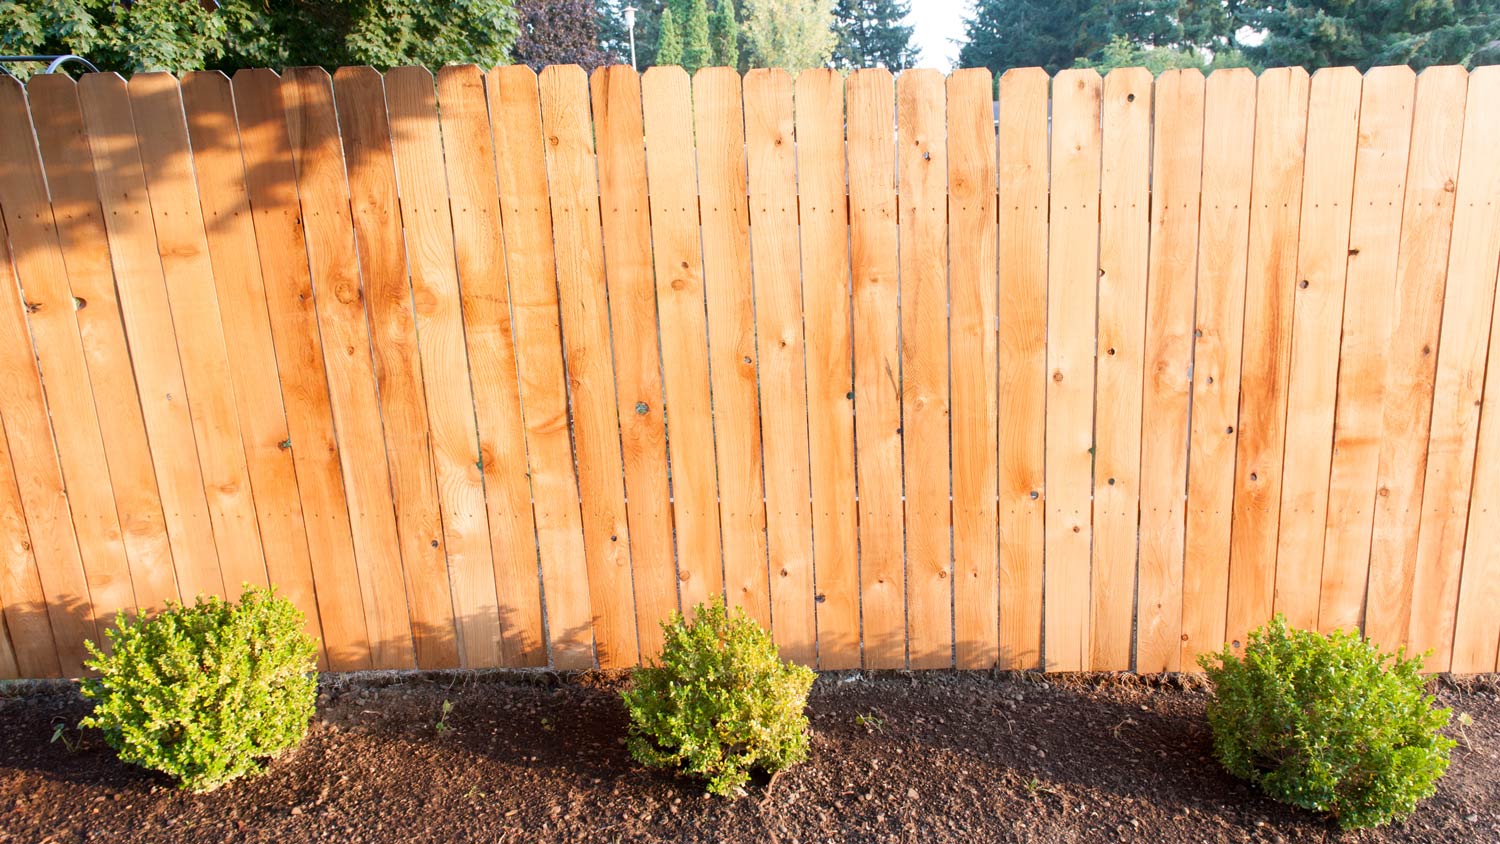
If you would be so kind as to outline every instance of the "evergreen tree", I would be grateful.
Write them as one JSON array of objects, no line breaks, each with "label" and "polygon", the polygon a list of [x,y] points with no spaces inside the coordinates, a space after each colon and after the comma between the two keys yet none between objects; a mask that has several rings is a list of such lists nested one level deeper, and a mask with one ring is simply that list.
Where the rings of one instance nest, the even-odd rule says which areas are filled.
[{"label": "evergreen tree", "polygon": [[838,40],[832,56],[834,65],[841,68],[883,67],[896,71],[913,67],[918,59],[918,51],[911,43],[914,27],[902,23],[910,11],[910,0],[837,0],[834,10],[834,27]]},{"label": "evergreen tree", "polygon": [[976,0],[973,16],[965,20],[965,42],[960,50],[959,65],[965,67],[986,67],[998,73],[1013,67],[1042,66],[1050,73],[1071,65],[1076,57],[1087,55],[1107,44],[1107,38],[1096,40],[1085,37],[1084,19],[1098,3],[1091,0]]},{"label": "evergreen tree", "polygon": [[709,21],[709,29],[713,63],[719,66],[738,67],[740,54],[739,45],[739,29],[733,0],[719,0]]},{"label": "evergreen tree", "polygon": [[706,0],[688,0],[688,5],[683,32],[683,56],[682,65],[690,74],[705,66],[712,65],[713,59],[709,31],[709,18]]},{"label": "evergreen tree", "polygon": [[659,32],[654,59],[651,64],[661,66],[683,64],[684,52],[683,42],[677,28],[671,7],[662,10],[659,22]]},{"label": "evergreen tree", "polygon": [[1368,3],[1345,0],[1243,0],[1234,11],[1240,23],[1267,32],[1261,44],[1246,48],[1247,55],[1267,65],[1300,65],[1310,67],[1353,65],[1363,69],[1382,64],[1408,64],[1420,68],[1435,64],[1463,64],[1469,66],[1500,63],[1500,5],[1493,0],[1376,0]]},{"label": "evergreen tree", "polygon": [[832,0],[747,0],[745,11],[745,37],[755,66],[783,68],[795,73],[808,68],[826,66],[836,43],[833,27]]}]

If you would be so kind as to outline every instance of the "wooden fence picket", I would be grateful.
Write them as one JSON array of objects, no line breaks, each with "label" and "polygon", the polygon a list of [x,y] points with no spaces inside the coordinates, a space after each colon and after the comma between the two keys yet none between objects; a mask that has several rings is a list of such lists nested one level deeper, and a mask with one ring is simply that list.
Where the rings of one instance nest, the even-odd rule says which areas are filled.
[{"label": "wooden fence picket", "polygon": [[[383,439],[375,453],[387,456],[399,551],[407,583],[415,656],[419,664],[453,669],[461,664],[455,605],[459,590],[451,588],[447,556],[453,555],[455,569],[475,559],[473,525],[450,531],[440,494],[451,504],[471,474],[447,466],[449,476],[439,479],[434,463],[441,432],[442,414],[430,411],[413,301],[422,302],[432,311],[442,306],[441,293],[428,290],[417,296],[408,280],[408,254],[404,246],[403,229],[413,232],[413,243],[441,250],[442,242],[433,236],[417,240],[418,222],[404,220],[406,215],[418,216],[398,187],[391,126],[386,107],[386,85],[396,83],[394,74],[386,80],[372,68],[341,68],[335,73],[333,81],[349,194],[349,209],[355,238],[378,387]],[[492,664],[496,654],[481,644],[499,633],[497,628],[489,635],[480,635],[480,661],[463,664]],[[460,499],[458,506],[472,522],[470,502]],[[442,343],[440,336],[426,339],[424,348]],[[473,458],[463,462],[477,476]],[[457,548],[450,548],[454,534],[460,534]],[[470,599],[484,594],[471,588]],[[404,124],[403,131],[417,131]]]},{"label": "wooden fence picket", "polygon": [[846,85],[848,194],[852,280],[856,462],[861,588],[863,663],[868,668],[897,668],[906,666],[906,619],[902,503],[901,427],[897,242],[897,208],[894,183],[895,90],[893,77],[881,68],[852,71]]},{"label": "wooden fence picket", "polygon": [[1372,534],[1363,630],[1373,642],[1390,648],[1405,640],[1411,614],[1412,598],[1439,337],[1463,131],[1468,75],[1462,68],[1434,68],[1418,76],[1392,309],[1393,319],[1387,348],[1381,416],[1379,460],[1373,501]]},{"label": "wooden fence picket", "polygon": [[1137,536],[1140,478],[1141,409],[1149,232],[1150,141],[1153,76],[1140,68],[1113,70],[1104,80],[1102,113],[1102,160],[1099,233],[1095,414],[1107,414],[1107,424],[1094,424],[1093,539],[1091,571],[1090,667],[1095,670],[1127,670],[1131,665],[1138,540]]},{"label": "wooden fence picket", "polygon": [[1191,669],[1200,654],[1219,650],[1225,639],[1239,400],[1255,120],[1255,77],[1245,69],[1213,72],[1206,83],[1203,166],[1195,315],[1189,467],[1183,581],[1181,665]]}]

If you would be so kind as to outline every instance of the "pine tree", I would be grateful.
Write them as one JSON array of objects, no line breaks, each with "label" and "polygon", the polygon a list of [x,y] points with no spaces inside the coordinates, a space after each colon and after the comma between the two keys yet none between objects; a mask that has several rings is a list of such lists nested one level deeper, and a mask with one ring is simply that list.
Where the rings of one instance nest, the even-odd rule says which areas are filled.
[{"label": "pine tree", "polygon": [[884,67],[894,71],[913,67],[918,59],[918,52],[911,43],[914,27],[902,23],[910,11],[910,0],[838,0],[834,9],[835,31],[839,39],[832,56],[835,66],[842,68]]},{"label": "pine tree", "polygon": [[671,8],[664,8],[661,14],[659,24],[659,33],[657,42],[655,58],[653,64],[660,66],[683,64],[683,44]]},{"label": "pine tree", "polygon": [[716,65],[734,68],[739,65],[739,31],[733,0],[719,0],[709,21],[710,40],[712,52],[712,60]]},{"label": "pine tree", "polygon": [[683,33],[683,57],[682,64],[690,74],[713,63],[709,31],[709,18],[706,0],[690,0]]}]

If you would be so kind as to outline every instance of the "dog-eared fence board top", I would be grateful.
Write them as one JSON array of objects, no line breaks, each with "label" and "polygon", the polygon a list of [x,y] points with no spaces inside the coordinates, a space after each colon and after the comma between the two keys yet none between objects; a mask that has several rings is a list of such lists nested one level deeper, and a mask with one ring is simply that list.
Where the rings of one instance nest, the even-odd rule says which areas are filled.
[{"label": "dog-eared fence board top", "polygon": [[787,657],[828,668],[986,666],[1056,670],[1181,670],[1282,610],[1302,627],[1361,627],[1379,643],[1435,650],[1431,670],[1495,671],[1500,625],[1484,608],[1500,590],[1494,522],[1500,444],[1494,306],[1500,251],[1500,170],[1481,145],[1500,125],[1499,73],[1451,68],[1197,73],[988,71],[810,73],[551,68],[421,69],[155,74],[0,83],[0,210],[5,224],[0,473],[0,676],[74,675],[111,616],[269,581],[305,612],[324,667],[627,666],[654,658],[669,614],[726,598],[767,626]]}]

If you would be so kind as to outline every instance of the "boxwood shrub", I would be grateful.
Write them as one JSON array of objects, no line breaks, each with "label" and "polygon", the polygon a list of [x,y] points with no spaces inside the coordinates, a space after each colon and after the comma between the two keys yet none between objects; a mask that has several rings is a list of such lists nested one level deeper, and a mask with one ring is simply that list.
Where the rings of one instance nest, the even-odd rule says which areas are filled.
[{"label": "boxwood shrub", "polygon": [[1421,657],[1385,653],[1352,632],[1319,633],[1290,628],[1280,615],[1266,626],[1250,634],[1242,657],[1229,649],[1200,659],[1214,686],[1215,698],[1206,708],[1217,758],[1231,774],[1252,782],[1277,801],[1332,814],[1344,829],[1381,825],[1411,813],[1419,801],[1435,793],[1436,783],[1446,770],[1454,742],[1442,734],[1451,711],[1436,707],[1424,687]]},{"label": "boxwood shrub", "polygon": [[236,602],[200,597],[192,607],[172,604],[153,618],[118,616],[117,625],[106,633],[111,646],[106,653],[91,642],[89,667],[99,675],[85,681],[81,692],[95,704],[80,726],[98,728],[120,759],[174,776],[182,788],[197,792],[210,791],[235,778],[261,770],[262,761],[298,744],[304,736],[316,701],[315,642],[303,632],[303,615],[288,601],[267,590],[251,588]]},{"label": "boxwood shrub", "polygon": [[675,768],[689,776],[705,780],[709,792],[720,795],[741,794],[753,770],[776,772],[805,758],[808,744],[805,705],[815,675],[811,670],[781,660],[771,636],[738,608],[732,615],[722,606],[699,606],[690,624],[679,615],[663,625],[665,641],[659,665],[637,669],[623,698],[631,720],[629,746],[635,759],[650,766]]}]

